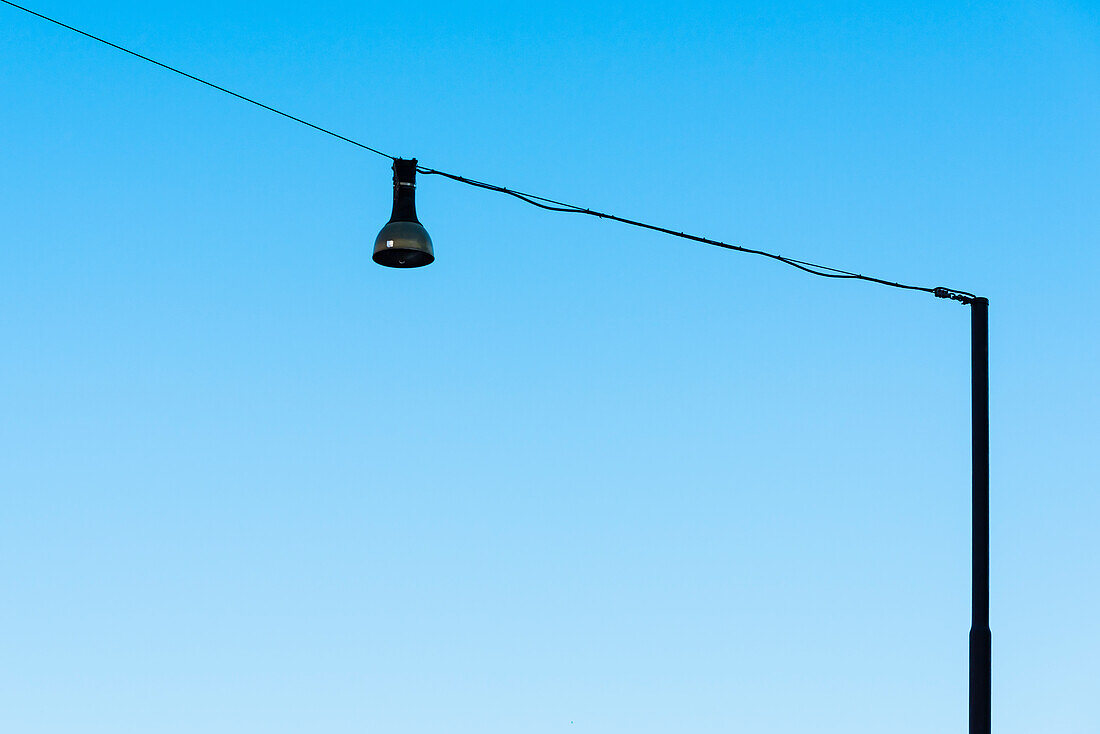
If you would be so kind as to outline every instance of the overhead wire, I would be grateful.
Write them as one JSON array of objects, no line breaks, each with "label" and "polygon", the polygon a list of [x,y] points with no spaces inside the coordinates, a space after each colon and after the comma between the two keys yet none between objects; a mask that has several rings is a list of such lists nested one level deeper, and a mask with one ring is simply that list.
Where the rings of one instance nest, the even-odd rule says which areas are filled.
[{"label": "overhead wire", "polygon": [[[909,285],[782,256],[777,254],[727,243],[587,208],[422,166],[417,166],[417,172],[427,175],[436,175],[467,185],[508,195],[545,210],[586,215],[658,232],[704,244],[739,252],[770,258],[811,274],[826,278],[862,280],[896,288],[930,293],[940,298],[948,298],[969,304],[978,297],[971,293],[942,287],[933,288]],[[234,91],[174,67],[8,0],[0,0],[4,4],[216,90],[276,114],[327,135],[391,160],[398,160],[395,156],[320,126]]]},{"label": "overhead wire", "polygon": [[322,127],[236,92],[144,55],[30,9],[7,0],[0,0],[0,2],[98,42],[219,91],[264,109],[338,139],[392,160],[394,156],[389,155],[377,149]]},{"label": "overhead wire", "polygon": [[418,172],[427,175],[438,175],[465,184],[509,195],[540,208],[552,211],[588,215],[658,232],[734,251],[766,257],[786,264],[811,274],[826,278],[862,280],[902,289],[925,292],[945,298],[952,298],[952,294],[971,299],[977,297],[970,293],[953,289],[927,287],[904,284],[788,257],[765,251],[727,243],[579,206],[543,197],[517,191],[504,187],[421,166],[417,167]]}]

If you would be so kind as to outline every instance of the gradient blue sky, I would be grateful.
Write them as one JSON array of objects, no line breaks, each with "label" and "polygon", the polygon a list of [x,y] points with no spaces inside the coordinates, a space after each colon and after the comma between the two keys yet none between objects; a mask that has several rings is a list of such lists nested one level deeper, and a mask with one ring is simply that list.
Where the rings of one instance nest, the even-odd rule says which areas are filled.
[{"label": "gradient blue sky", "polygon": [[[542,734],[954,732],[965,731],[969,571],[969,311],[923,294],[813,278],[779,264],[590,219],[543,212],[506,197],[423,177],[418,209],[436,244],[437,264],[411,273],[374,267],[369,249],[390,208],[389,162],[0,6],[0,730],[7,732]],[[617,3],[99,2],[33,0],[37,9],[422,164],[763,249],[918,284],[959,287],[991,298],[995,730],[1004,734],[1100,731],[1097,337],[1100,213],[1100,12],[1094,3]]]}]

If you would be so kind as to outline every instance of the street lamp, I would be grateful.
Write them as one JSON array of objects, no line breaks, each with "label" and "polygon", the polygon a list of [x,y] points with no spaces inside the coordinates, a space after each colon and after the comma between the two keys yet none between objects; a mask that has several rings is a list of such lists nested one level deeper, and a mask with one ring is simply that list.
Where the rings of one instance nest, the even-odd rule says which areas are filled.
[{"label": "street lamp", "polygon": [[547,210],[590,215],[722,248],[771,258],[818,276],[843,279],[857,279],[903,289],[927,292],[941,298],[956,300],[971,307],[972,321],[972,623],[970,634],[970,734],[989,734],[991,726],[991,635],[988,623],[989,593],[989,542],[988,339],[988,300],[962,291],[906,285],[721,242],[572,205],[417,165],[416,159],[401,159],[184,71],[7,0],[0,0],[3,4],[58,26],[337,139],[392,160],[394,173],[394,201],[390,220],[376,238],[372,260],[383,266],[397,268],[415,268],[431,264],[435,259],[431,239],[417,218],[415,208],[415,177],[417,172],[438,175],[469,185],[506,194]]},{"label": "street lamp", "polygon": [[416,159],[394,159],[394,206],[391,219],[376,238],[373,260],[380,265],[399,268],[421,267],[435,261],[432,245],[426,231],[416,218],[414,202],[416,172],[439,174],[461,182],[508,194],[546,209],[586,214],[658,231],[675,236],[739,251],[771,257],[817,275],[834,278],[853,278],[910,290],[925,291],[937,297],[958,301],[971,307],[972,365],[972,623],[969,635],[969,734],[991,734],[991,632],[989,626],[989,435],[988,400],[988,299],[952,289],[908,286],[723,243],[655,226],[512,191],[504,188],[429,169],[418,168]]},{"label": "street lamp", "polygon": [[394,176],[394,201],[390,220],[379,233],[375,242],[373,257],[374,262],[387,267],[404,268],[422,267],[435,261],[431,239],[417,218],[415,208],[415,179],[417,164],[416,159],[395,159],[393,164]]}]

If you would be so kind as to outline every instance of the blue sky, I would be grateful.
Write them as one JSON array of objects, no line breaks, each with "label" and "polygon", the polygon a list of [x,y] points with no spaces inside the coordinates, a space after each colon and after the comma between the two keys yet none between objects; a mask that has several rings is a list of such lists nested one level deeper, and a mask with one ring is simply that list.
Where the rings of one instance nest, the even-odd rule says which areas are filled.
[{"label": "blue sky", "polygon": [[[417,204],[439,258],[429,269],[389,272],[370,263],[370,248],[390,209],[389,162],[11,10],[0,11],[0,597],[0,730],[18,732],[632,732],[939,732],[965,729],[969,601],[969,316],[966,308],[921,294],[814,278],[776,263],[590,219],[542,212],[509,198],[422,176]],[[995,726],[998,733],[1095,732],[1100,726],[1097,415],[1100,144],[1100,14],[1092,3],[553,3],[169,3],[40,1],[34,8],[392,153],[426,165],[753,247],[916,284],[962,288],[991,298],[992,540]]]}]

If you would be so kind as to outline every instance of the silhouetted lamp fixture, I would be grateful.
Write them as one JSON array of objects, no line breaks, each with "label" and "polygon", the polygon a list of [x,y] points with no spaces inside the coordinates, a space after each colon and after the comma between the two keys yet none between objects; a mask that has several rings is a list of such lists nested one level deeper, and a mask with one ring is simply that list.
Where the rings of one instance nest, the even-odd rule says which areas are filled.
[{"label": "silhouetted lamp fixture", "polygon": [[415,208],[415,179],[417,167],[417,159],[395,159],[393,164],[394,176],[394,200],[391,218],[377,236],[374,248],[373,260],[380,265],[397,268],[414,268],[431,264],[434,260],[432,243],[428,234],[417,218]]}]

